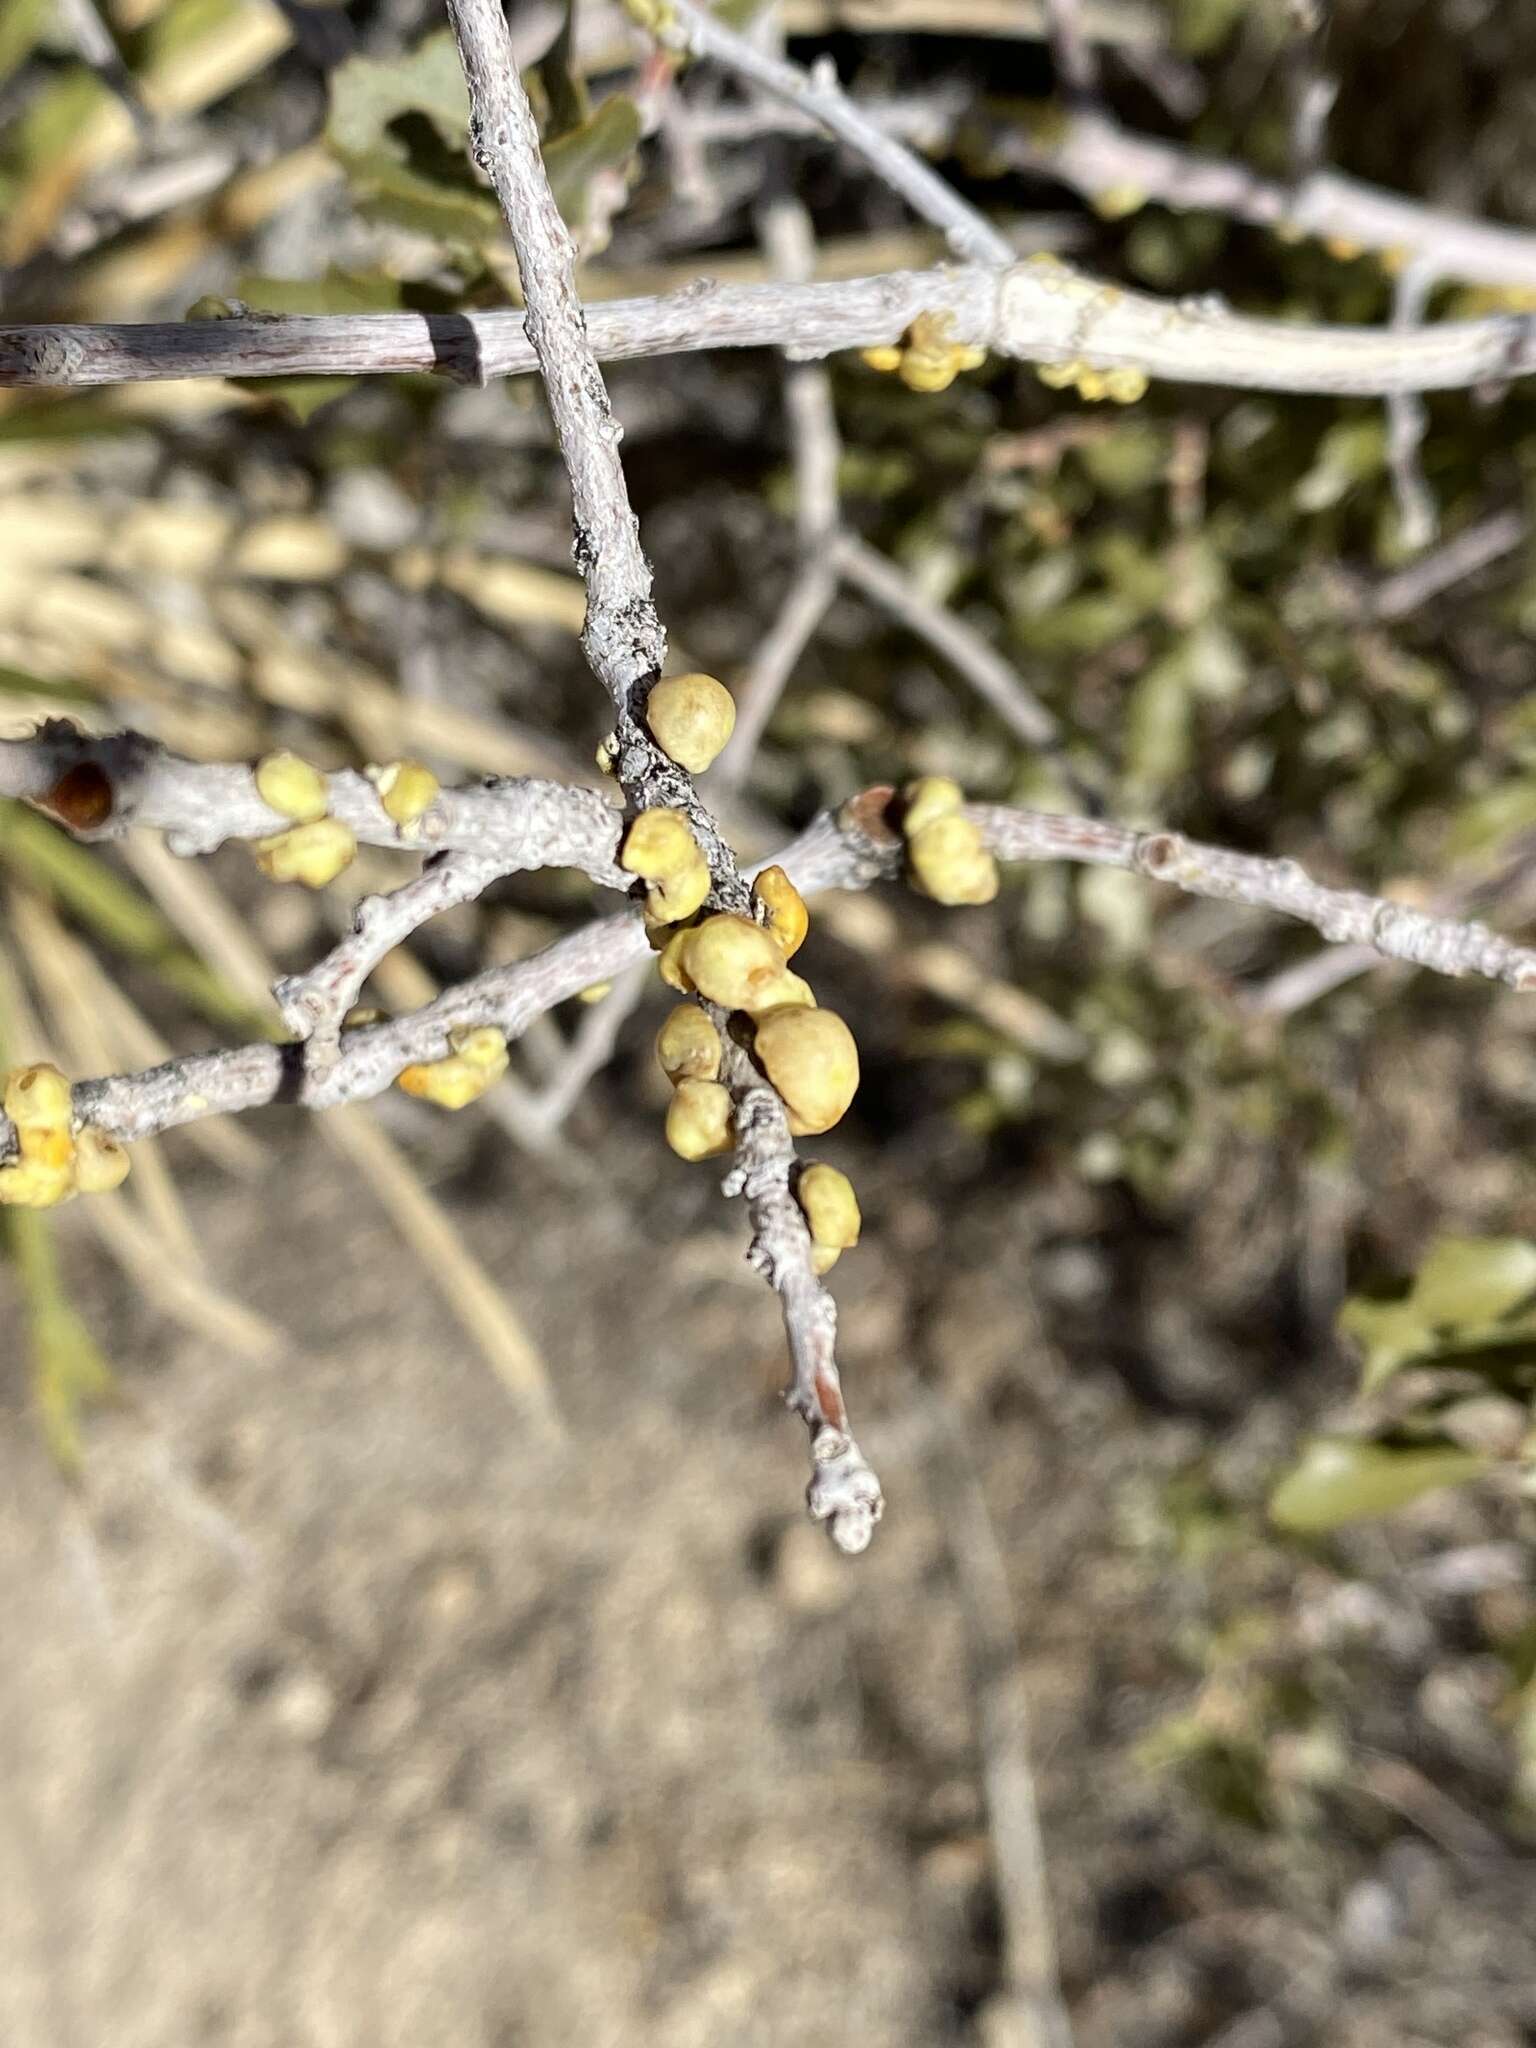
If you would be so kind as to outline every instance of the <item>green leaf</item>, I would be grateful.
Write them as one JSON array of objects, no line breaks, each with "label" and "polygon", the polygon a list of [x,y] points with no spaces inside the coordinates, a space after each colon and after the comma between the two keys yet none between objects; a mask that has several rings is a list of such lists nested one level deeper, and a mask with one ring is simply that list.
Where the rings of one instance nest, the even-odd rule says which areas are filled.
[{"label": "green leaf", "polygon": [[356,200],[363,211],[441,241],[477,247],[498,232],[501,218],[494,198],[475,185],[463,155],[469,132],[469,99],[451,33],[444,29],[426,37],[410,54],[389,61],[356,56],[334,69],[326,141],[347,169]]},{"label": "green leaf", "polygon": [[1337,1320],[1340,1333],[1358,1343],[1363,1353],[1362,1392],[1374,1393],[1408,1362],[1505,1343],[1536,1330],[1531,1319],[1511,1320],[1514,1311],[1536,1298],[1536,1246],[1526,1240],[1447,1238],[1434,1245],[1405,1297],[1386,1302],[1357,1297],[1345,1302]]},{"label": "green leaf", "polygon": [[404,159],[404,147],[389,135],[390,124],[406,113],[423,114],[436,128],[445,148],[461,148],[467,140],[469,124],[468,94],[451,32],[445,29],[429,35],[407,56],[385,60],[354,56],[336,68],[330,80],[331,104],[326,133],[330,146],[345,160],[384,146]]},{"label": "green leaf", "polygon": [[1351,1438],[1319,1437],[1305,1443],[1296,1463],[1273,1490],[1267,1511],[1273,1524],[1292,1533],[1320,1533],[1363,1519],[1391,1513],[1431,1491],[1481,1476],[1493,1462],[1486,1457],[1445,1441],[1404,1447]]},{"label": "green leaf", "polygon": [[363,274],[345,271],[332,267],[316,279],[285,279],[251,274],[240,279],[235,293],[252,311],[288,315],[320,315],[398,311],[404,303],[404,288],[399,280],[379,273]]},{"label": "green leaf", "polygon": [[1526,774],[1501,783],[1470,798],[1453,815],[1446,841],[1445,852],[1452,861],[1488,854],[1504,847],[1510,839],[1536,826],[1536,777]]},{"label": "green leaf", "polygon": [[144,963],[158,978],[214,1022],[268,1037],[278,1036],[271,1017],[257,1014],[251,1005],[229,992],[215,973],[189,949],[155,905],[91,849],[75,841],[43,817],[15,802],[0,801],[0,858],[119,952]]},{"label": "green leaf", "polygon": [[12,695],[28,697],[42,695],[56,702],[94,705],[100,703],[100,692],[86,685],[75,682],[41,678],[0,662],[0,696]]},{"label": "green leaf", "polygon": [[574,61],[576,0],[566,0],[561,26],[547,53],[535,69],[549,108],[546,141],[550,142],[580,127],[587,120],[590,109],[584,82]]},{"label": "green leaf", "polygon": [[0,12],[0,82],[8,80],[28,58],[51,20],[53,12],[48,0],[7,0],[7,4]]},{"label": "green leaf", "polygon": [[1450,1238],[1441,1239],[1430,1251],[1417,1275],[1412,1295],[1423,1313],[1437,1324],[1449,1327],[1474,1326],[1494,1322],[1536,1294],[1536,1244],[1520,1239]]},{"label": "green leaf", "polygon": [[623,95],[613,95],[579,127],[549,144],[544,151],[545,167],[558,208],[567,223],[578,230],[588,218],[590,186],[594,177],[623,169],[632,159],[642,136],[642,119],[635,103]]},{"label": "green leaf", "polygon": [[1147,667],[1134,685],[1126,705],[1124,736],[1124,766],[1127,780],[1145,795],[1162,794],[1188,771],[1194,751],[1194,683],[1187,644],[1181,642]]},{"label": "green leaf", "polygon": [[1340,503],[1355,487],[1381,474],[1386,462],[1386,427],[1383,419],[1374,413],[1365,417],[1341,421],[1322,435],[1312,467],[1295,486],[1294,499],[1299,511],[1316,513]]}]

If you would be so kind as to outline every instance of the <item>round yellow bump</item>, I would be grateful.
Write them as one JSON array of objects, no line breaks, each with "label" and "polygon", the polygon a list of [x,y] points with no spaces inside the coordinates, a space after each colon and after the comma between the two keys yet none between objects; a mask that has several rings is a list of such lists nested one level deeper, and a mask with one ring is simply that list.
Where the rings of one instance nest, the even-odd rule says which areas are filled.
[{"label": "round yellow bump", "polygon": [[18,1139],[23,1160],[44,1172],[62,1174],[67,1177],[71,1174],[76,1154],[75,1139],[67,1125],[18,1129]]},{"label": "round yellow bump", "polygon": [[896,373],[902,365],[903,351],[899,346],[892,344],[874,346],[860,351],[861,360],[874,371],[885,373]]},{"label": "round yellow bump", "polygon": [[672,1010],[657,1036],[656,1052],[663,1070],[675,1087],[685,1080],[715,1081],[719,1074],[722,1056],[722,1046],[718,1030],[708,1015],[695,1003],[683,1003]]},{"label": "round yellow bump", "polygon": [[291,751],[278,751],[266,756],[257,764],[254,774],[257,792],[270,808],[298,822],[309,822],[323,818],[328,807],[328,791],[325,779],[313,765]]},{"label": "round yellow bump", "polygon": [[322,817],[256,843],[253,850],[257,865],[269,878],[278,883],[299,883],[314,890],[325,887],[348,866],[356,854],[356,839],[350,828],[336,818]]},{"label": "round yellow bump", "polygon": [[577,1000],[585,1004],[593,1005],[605,999],[612,991],[613,985],[612,981],[606,980],[594,983],[578,992]]},{"label": "round yellow bump", "polygon": [[858,1052],[853,1036],[843,1019],[830,1010],[780,1006],[758,1017],[754,1045],[754,1055],[785,1103],[792,1135],[816,1135],[836,1125],[852,1102],[859,1080]]},{"label": "round yellow bump", "polygon": [[755,1016],[770,1009],[787,1006],[817,1008],[817,1002],[814,992],[808,981],[787,968],[757,990],[748,1013]]},{"label": "round yellow bump", "polygon": [[441,784],[431,769],[415,759],[404,759],[388,764],[377,772],[375,784],[384,812],[398,826],[403,828],[416,824],[441,793]]},{"label": "round yellow bump", "polygon": [[953,815],[935,820],[909,839],[908,856],[913,876],[920,889],[934,900],[947,906],[976,905],[992,901],[1000,887],[997,867],[976,826],[963,816]]},{"label": "round yellow bump", "polygon": [[674,874],[648,884],[645,917],[649,926],[668,926],[683,923],[696,915],[707,899],[711,885],[710,872],[702,854],[696,853],[692,862]]},{"label": "round yellow bump", "polygon": [[683,994],[695,993],[695,985],[685,965],[685,949],[694,932],[690,928],[675,932],[661,948],[657,964],[660,977],[666,985]]},{"label": "round yellow bump", "polygon": [[732,1144],[732,1104],[728,1089],[718,1082],[698,1079],[680,1080],[666,1114],[666,1142],[678,1156],[693,1163],[728,1151]]},{"label": "round yellow bump", "polygon": [[783,867],[775,865],[763,869],[752,883],[752,895],[766,910],[768,928],[777,942],[786,960],[793,957],[806,937],[809,927],[809,914],[803,899]]},{"label": "round yellow bump", "polygon": [[1123,404],[1134,403],[1144,396],[1148,388],[1148,379],[1145,372],[1133,367],[1125,366],[1108,371],[1104,377],[1105,394],[1110,400]]},{"label": "round yellow bump", "polygon": [[960,811],[964,802],[964,794],[959,784],[951,778],[931,775],[909,783],[903,793],[905,806],[902,820],[903,832],[909,839],[938,818]]},{"label": "round yellow bump", "polygon": [[657,808],[642,812],[631,824],[624,838],[619,857],[619,865],[647,882],[664,881],[681,874],[702,857],[685,813],[676,810]]},{"label": "round yellow bump", "polygon": [[763,997],[785,971],[784,956],[772,933],[749,918],[731,913],[716,913],[688,932],[680,956],[681,964],[701,994],[727,1008],[753,1011],[760,1007]]},{"label": "round yellow bump", "polygon": [[943,392],[954,383],[957,373],[955,365],[949,359],[932,359],[909,352],[903,359],[899,374],[900,380],[908,389],[918,393],[933,394]]},{"label": "round yellow bump", "polygon": [[67,1129],[72,1117],[71,1091],[67,1079],[57,1067],[46,1062],[13,1070],[5,1079],[3,1098],[5,1112],[21,1135],[31,1130]]},{"label": "round yellow bump", "polygon": [[840,1248],[833,1246],[825,1246],[813,1242],[810,1252],[810,1261],[813,1272],[819,1277],[824,1276],[837,1262],[841,1255]]},{"label": "round yellow bump", "polygon": [[735,724],[735,704],[728,690],[716,678],[698,672],[663,679],[654,685],[646,701],[645,718],[650,733],[669,758],[695,775],[703,772],[713,763],[730,738]]},{"label": "round yellow bump", "polygon": [[858,1245],[862,1220],[859,1205],[851,1181],[838,1169],[822,1163],[812,1163],[801,1172],[796,1188],[796,1195],[816,1246],[842,1250]]},{"label": "round yellow bump", "polygon": [[75,1179],[78,1190],[86,1194],[109,1192],[121,1186],[130,1173],[130,1160],[127,1150],[107,1133],[92,1126],[86,1126],[80,1131],[76,1154]]},{"label": "round yellow bump", "polygon": [[1091,204],[1102,219],[1112,222],[1131,215],[1143,208],[1147,202],[1147,195],[1141,188],[1129,183],[1109,185],[1091,195]]}]

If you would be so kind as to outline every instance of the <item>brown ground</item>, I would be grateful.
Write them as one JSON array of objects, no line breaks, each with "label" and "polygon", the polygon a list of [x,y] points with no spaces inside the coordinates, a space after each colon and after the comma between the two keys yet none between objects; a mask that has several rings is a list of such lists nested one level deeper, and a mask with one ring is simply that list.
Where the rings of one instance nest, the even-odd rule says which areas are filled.
[{"label": "brown ground", "polygon": [[[1506,1826],[1511,1754],[1482,1608],[1528,1597],[1467,1546],[1511,1533],[1496,1503],[1451,1496],[1317,1564],[1252,1540],[1177,1543],[1165,1501],[1175,1473],[1249,1497],[1324,1391],[1276,1373],[1262,1253],[1229,1302],[1188,1241],[1127,1253],[1091,1202],[1043,1172],[932,1200],[900,1146],[860,1168],[874,1227],[841,1276],[848,1379],[892,1505],[870,1555],[845,1564],[795,1517],[802,1444],[767,1392],[780,1368],[777,1322],[705,1177],[651,1151],[620,1109],[586,1124],[621,1184],[596,1199],[489,1151],[439,1188],[524,1311],[552,1368],[568,1437],[538,1442],[343,1167],[302,1130],[280,1195],[187,1176],[215,1275],[292,1334],[265,1364],[232,1365],[166,1327],[101,1269],[72,1225],[71,1252],[139,1407],[98,1427],[79,1511],[44,1462],[11,1382],[0,1491],[2,2040],[8,2048],[555,2048],[555,2044],[1012,2043],[1004,1939],[1022,1904],[998,1894],[966,1618],[984,1598],[987,1521],[1007,1564],[1067,1989],[1080,2047],[1513,2047],[1536,2039],[1536,1941],[1525,1862]],[[1150,1730],[1198,1709],[1215,1733],[1198,1769],[1158,1768],[1139,1747]],[[1471,1594],[1432,1577],[1446,1557],[1465,1560]],[[952,1425],[979,1479],[984,1521],[952,1447]],[[1263,1170],[1230,1195],[1262,1217]]]}]

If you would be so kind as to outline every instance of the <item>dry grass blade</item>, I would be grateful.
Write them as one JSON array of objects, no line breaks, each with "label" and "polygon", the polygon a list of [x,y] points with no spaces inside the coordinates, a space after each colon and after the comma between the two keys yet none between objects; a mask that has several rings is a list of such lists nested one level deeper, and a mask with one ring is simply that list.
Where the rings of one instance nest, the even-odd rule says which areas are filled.
[{"label": "dry grass blade", "polygon": [[[426,1269],[444,1300],[497,1375],[531,1416],[552,1429],[559,1424],[546,1366],[513,1308],[461,1239],[452,1222],[392,1141],[360,1109],[344,1108],[320,1117],[318,1127],[330,1145],[356,1167]],[[167,916],[245,998],[266,1001],[277,972],[203,868],[175,859],[158,840],[143,838],[128,845],[131,864]]]},{"label": "dry grass blade", "polygon": [[391,1139],[358,1107],[344,1107],[321,1114],[317,1126],[334,1148],[355,1165],[403,1237],[420,1258],[451,1311],[481,1351],[489,1365],[530,1418],[558,1434],[561,1427],[545,1362],[509,1301],[466,1246],[454,1224]]},{"label": "dry grass blade", "polygon": [[1028,2048],[1072,2048],[1072,2031],[1061,1993],[1045,1852],[1029,1750],[1029,1704],[1019,1661],[1017,1624],[1002,1554],[960,1417],[944,1394],[919,1396],[934,1430],[928,1468],[954,1563],[966,1618],[986,1800],[994,1850],[999,1911],[1003,1929],[1003,1975],[1009,2032],[1002,2037]]},{"label": "dry grass blade", "polygon": [[[96,984],[106,979],[85,947],[69,933],[50,904],[31,890],[13,886],[5,892],[9,926],[45,1007],[65,1069],[76,1073],[112,1070],[118,1053],[101,1024],[95,1004]],[[135,1148],[134,1167],[127,1193],[147,1223],[151,1262],[169,1252],[173,1262],[194,1270],[204,1266],[204,1257],[159,1140]]]},{"label": "dry grass blade", "polygon": [[[282,1333],[272,1322],[208,1283],[190,1269],[167,1257],[162,1239],[117,1195],[91,1196],[83,1212],[93,1231],[134,1286],[155,1306],[196,1335],[221,1350],[249,1359],[270,1354],[282,1342]],[[135,1147],[135,1173],[141,1169]]]}]

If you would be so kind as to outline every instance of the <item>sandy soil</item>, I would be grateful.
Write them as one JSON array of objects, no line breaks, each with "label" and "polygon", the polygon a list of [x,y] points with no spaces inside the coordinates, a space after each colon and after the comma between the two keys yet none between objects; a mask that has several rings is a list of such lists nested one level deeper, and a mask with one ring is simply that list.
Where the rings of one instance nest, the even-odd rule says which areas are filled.
[{"label": "sandy soil", "polygon": [[[99,1425],[79,1506],[44,1462],[9,1374],[0,1489],[0,1897],[0,2038],[8,2048],[555,2048],[555,2044],[1025,2043],[1032,2037],[1009,1996],[1029,1907],[997,1880],[997,1742],[967,1624],[986,1609],[988,1544],[1005,1560],[1008,1668],[1026,1687],[1064,1982],[1080,2047],[1516,2047],[1536,2039],[1536,1946],[1527,1863],[1505,1826],[1510,1746],[1467,1599],[1413,1590],[1412,1565],[1503,1533],[1487,1503],[1442,1499],[1333,1569],[1268,1548],[1217,1566],[1178,1551],[1158,1505],[1168,1480],[1205,1458],[1238,1487],[1286,1442],[1302,1390],[1277,1383],[1256,1297],[1236,1348],[1159,1273],[1190,1272],[1187,1246],[1139,1272],[1050,1186],[923,1192],[900,1152],[862,1169],[875,1227],[841,1274],[848,1379],[892,1505],[870,1555],[843,1563],[797,1517],[802,1443],[773,1398],[780,1332],[708,1180],[623,1139],[609,1130],[615,1188],[575,1194],[538,1167],[474,1147],[438,1188],[523,1309],[551,1366],[567,1434],[541,1441],[459,1334],[358,1184],[305,1132],[279,1192],[187,1175],[214,1275],[290,1333],[267,1361],[236,1365],[162,1324],[70,1234],[72,1268],[106,1324],[135,1407]],[[1317,1670],[1326,1710],[1289,1734],[1266,1720],[1272,1810],[1258,1829],[1223,1816],[1141,1745],[1223,1682],[1204,1645],[1232,1611],[1260,1615]]]}]

